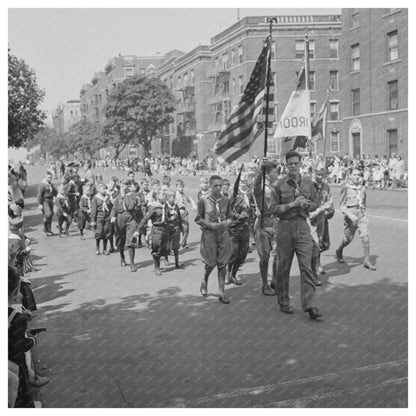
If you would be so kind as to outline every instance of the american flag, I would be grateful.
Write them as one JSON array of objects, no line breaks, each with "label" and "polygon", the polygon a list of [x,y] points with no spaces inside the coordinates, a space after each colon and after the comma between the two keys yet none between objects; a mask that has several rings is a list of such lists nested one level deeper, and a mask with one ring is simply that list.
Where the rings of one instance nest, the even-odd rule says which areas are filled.
[{"label": "american flag", "polygon": [[[273,122],[273,93],[270,93],[269,87],[269,96],[266,98],[266,80],[269,52],[270,54],[270,36],[268,36],[243,94],[241,101],[233,110],[226,124],[220,132],[214,147],[215,152],[221,162],[231,163],[247,152],[257,138],[264,130],[264,126],[267,98],[269,101],[269,108],[268,127],[271,127]],[[269,70],[269,86],[271,82],[271,75]]]}]

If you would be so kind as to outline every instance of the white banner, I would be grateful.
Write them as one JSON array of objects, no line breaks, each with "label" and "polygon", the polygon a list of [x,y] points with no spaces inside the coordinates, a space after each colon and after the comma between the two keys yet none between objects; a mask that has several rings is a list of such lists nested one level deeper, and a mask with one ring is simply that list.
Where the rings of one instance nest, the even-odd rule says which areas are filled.
[{"label": "white banner", "polygon": [[309,140],[311,137],[310,102],[310,92],[307,90],[299,90],[293,92],[280,119],[273,138],[278,138],[298,136],[306,136]]}]

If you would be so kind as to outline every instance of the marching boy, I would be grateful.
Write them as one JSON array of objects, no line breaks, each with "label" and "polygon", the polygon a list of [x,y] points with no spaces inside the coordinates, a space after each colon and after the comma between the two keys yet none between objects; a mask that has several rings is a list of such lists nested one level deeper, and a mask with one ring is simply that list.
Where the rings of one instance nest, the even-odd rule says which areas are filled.
[{"label": "marching boy", "polygon": [[157,276],[161,276],[160,267],[160,258],[165,257],[169,255],[169,227],[167,221],[167,212],[165,201],[165,196],[164,192],[160,191],[155,194],[157,201],[152,204],[149,208],[149,210],[142,220],[139,225],[139,229],[148,223],[149,219],[152,223],[151,234],[152,241],[151,246],[151,252],[154,262],[154,269]]},{"label": "marching boy", "polygon": [[182,219],[179,207],[175,202],[175,195],[174,191],[169,190],[165,192],[166,197],[167,221],[169,229],[169,236],[170,248],[174,251],[175,265],[176,270],[181,268],[181,266],[179,263],[179,251],[180,235],[183,230]]},{"label": "marching boy", "polygon": [[218,269],[219,301],[228,305],[230,301],[226,296],[224,292],[225,288],[225,282],[226,268],[229,261],[231,252],[230,247],[230,243],[229,228],[232,222],[231,217],[230,200],[221,194],[222,186],[222,178],[216,174],[210,177],[210,191],[208,196],[201,198],[198,202],[197,213],[195,221],[201,228],[202,232],[201,237],[200,251],[202,260],[205,265],[205,270],[204,277],[201,283],[200,291],[203,296],[207,296],[207,285],[209,276],[215,267]]},{"label": "marching boy", "polygon": [[71,223],[71,218],[72,212],[68,197],[65,192],[65,188],[62,184],[58,188],[58,193],[55,200],[56,210],[58,221],[59,236],[62,238],[63,236],[62,231],[62,227],[64,222],[66,223],[64,235],[69,235],[69,227]]},{"label": "marching boy", "polygon": [[80,232],[80,237],[83,241],[84,237],[84,230],[87,222],[90,223],[91,221],[91,200],[90,195],[91,189],[90,185],[84,185],[82,188],[83,193],[80,199],[79,205],[78,216],[78,228]]},{"label": "marching boy", "polygon": [[183,234],[182,244],[181,244],[183,248],[188,248],[187,241],[189,234],[189,213],[187,208],[187,204],[191,204],[192,210],[196,211],[196,205],[192,198],[185,194],[184,190],[184,186],[185,186],[183,181],[179,179],[176,183],[176,188],[175,201],[179,208],[181,214]]},{"label": "marching boy", "polygon": [[112,207],[109,195],[107,193],[107,187],[103,182],[98,185],[98,193],[93,197],[91,205],[91,225],[95,227],[96,251],[96,255],[100,255],[100,241],[103,240],[103,253],[107,255],[111,254],[107,248],[107,242],[111,232],[110,227],[110,215]]}]

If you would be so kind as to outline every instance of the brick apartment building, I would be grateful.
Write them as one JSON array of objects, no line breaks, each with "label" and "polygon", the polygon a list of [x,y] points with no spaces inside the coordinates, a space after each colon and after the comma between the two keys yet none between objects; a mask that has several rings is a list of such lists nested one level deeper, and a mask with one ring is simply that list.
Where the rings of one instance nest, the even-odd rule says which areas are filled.
[{"label": "brick apartment building", "polygon": [[81,120],[80,100],[76,99],[77,100],[69,100],[64,104],[57,107],[52,113],[53,127],[57,134],[62,134],[68,131],[71,126]]},{"label": "brick apartment building", "polygon": [[[343,26],[341,40],[341,107],[342,121],[339,131],[341,138],[339,152],[352,155],[367,153],[374,155],[388,155],[394,152],[400,153],[407,163],[408,157],[408,9],[385,9],[342,9]],[[331,148],[337,131],[329,129]]]},{"label": "brick apartment building", "polygon": [[[407,9],[342,9],[342,15],[277,16],[277,23],[273,27],[272,68],[275,92],[274,119],[276,125],[296,84],[297,72],[301,69],[304,52],[304,35],[307,30],[310,46],[310,65],[311,115],[316,113],[325,99],[329,100],[326,135],[327,140],[318,142],[315,150],[328,156],[343,153],[387,154],[397,149],[407,161]],[[150,57],[120,56],[111,60],[104,70],[94,76],[93,80],[81,90],[81,110],[84,118],[99,122],[103,120],[102,111],[109,93],[121,80],[138,73],[159,77],[172,91],[178,103],[173,122],[152,145],[153,154],[187,156],[193,151],[201,158],[211,153],[218,133],[228,118],[233,107],[238,104],[256,62],[269,29],[264,16],[244,17],[212,38],[209,45],[200,45],[187,53],[175,50],[164,55]],[[263,140],[258,140],[245,159],[262,154]],[[271,131],[268,147],[270,153],[276,152],[276,145]]]}]

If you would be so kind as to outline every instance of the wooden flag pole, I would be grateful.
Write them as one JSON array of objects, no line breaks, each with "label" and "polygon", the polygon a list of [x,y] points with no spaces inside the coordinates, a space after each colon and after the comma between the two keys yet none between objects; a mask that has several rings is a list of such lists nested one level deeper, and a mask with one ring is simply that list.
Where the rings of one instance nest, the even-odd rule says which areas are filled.
[{"label": "wooden flag pole", "polygon": [[[267,21],[269,24],[269,40],[268,38],[269,45],[269,49],[267,65],[266,76],[266,109],[264,131],[264,152],[263,156],[267,158],[268,130],[269,102],[270,80],[271,55],[272,35],[272,28],[273,22],[277,24],[277,19],[272,17],[267,19]],[[261,209],[261,213],[260,226],[263,227],[264,205],[265,195],[265,191],[266,171],[263,165],[262,180],[262,188]]]}]

